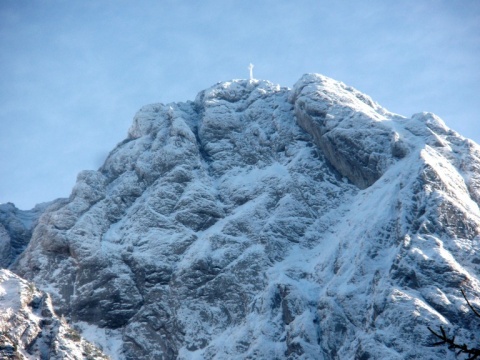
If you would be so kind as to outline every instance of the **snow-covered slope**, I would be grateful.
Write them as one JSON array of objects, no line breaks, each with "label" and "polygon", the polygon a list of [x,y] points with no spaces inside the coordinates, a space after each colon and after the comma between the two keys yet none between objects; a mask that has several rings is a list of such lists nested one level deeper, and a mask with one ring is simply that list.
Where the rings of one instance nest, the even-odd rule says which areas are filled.
[{"label": "snow-covered slope", "polygon": [[[127,138],[111,152],[101,170],[81,172],[68,202],[57,202],[41,216],[28,246],[12,269],[52,295],[54,307],[69,319],[91,330],[83,335],[103,333],[121,335],[121,346],[110,353],[117,359],[435,359],[448,356],[445,348],[434,347],[427,327],[450,323],[464,339],[478,325],[472,322],[459,289],[464,287],[474,303],[480,292],[478,280],[480,208],[480,147],[446,127],[434,114],[423,113],[407,118],[392,114],[355,89],[318,74],[304,75],[291,90],[264,81],[240,80],[220,83],[200,93],[194,102],[147,105],[138,112]],[[103,348],[113,347],[106,336]]]},{"label": "snow-covered slope", "polygon": [[34,285],[24,280],[7,270],[0,268],[0,359],[108,359],[98,348],[82,339],[79,333],[67,325],[64,320],[57,317],[52,307],[51,300],[47,294],[36,289]]}]

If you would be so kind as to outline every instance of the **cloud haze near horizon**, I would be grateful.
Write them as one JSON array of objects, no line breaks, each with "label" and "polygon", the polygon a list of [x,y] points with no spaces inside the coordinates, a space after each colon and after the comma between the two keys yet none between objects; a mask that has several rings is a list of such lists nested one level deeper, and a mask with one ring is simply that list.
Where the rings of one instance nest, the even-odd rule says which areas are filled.
[{"label": "cloud haze near horizon", "polygon": [[255,77],[290,87],[305,73],[317,72],[344,82],[367,94],[389,110],[407,116],[420,111],[431,111],[443,118],[449,127],[478,142],[480,135],[476,122],[480,107],[480,1],[414,1],[388,2],[377,0],[367,2],[349,1],[220,1],[207,0],[203,1],[68,1],[51,0],[39,2],[0,2],[0,157],[0,202],[13,202],[24,210],[37,203],[69,196],[78,172],[84,169],[97,169],[116,144],[124,139],[134,114],[141,106],[149,103],[193,100],[198,92],[219,81],[248,77],[248,63],[253,62]]}]

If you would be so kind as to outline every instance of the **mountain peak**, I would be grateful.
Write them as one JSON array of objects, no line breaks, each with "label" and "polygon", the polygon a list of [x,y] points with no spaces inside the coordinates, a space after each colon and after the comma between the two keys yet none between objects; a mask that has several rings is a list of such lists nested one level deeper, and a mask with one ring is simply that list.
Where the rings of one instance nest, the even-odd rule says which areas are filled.
[{"label": "mountain peak", "polygon": [[230,80],[201,91],[193,102],[145,105],[135,116],[127,138],[114,149],[99,170],[80,173],[70,199],[51,203],[34,226],[31,240],[11,269],[51,293],[54,307],[70,321],[116,335],[114,340],[104,339],[103,348],[107,349],[122,336],[111,355],[117,359],[272,358],[303,359],[369,358],[373,359],[444,358],[444,349],[432,347],[428,327],[457,323],[458,336],[468,342],[473,323],[465,319],[459,287],[463,285],[472,299],[479,295],[478,260],[480,224],[480,148],[451,130],[436,116],[427,112],[408,118],[390,113],[366,95],[342,83],[318,74],[305,74],[291,89],[260,80]]},{"label": "mountain peak", "polygon": [[230,81],[219,82],[211,87],[199,93],[195,101],[201,103],[203,102],[224,100],[228,102],[236,102],[241,100],[245,100],[250,96],[260,96],[261,94],[272,93],[280,91],[280,86],[272,83],[266,80],[255,80],[235,79]]}]

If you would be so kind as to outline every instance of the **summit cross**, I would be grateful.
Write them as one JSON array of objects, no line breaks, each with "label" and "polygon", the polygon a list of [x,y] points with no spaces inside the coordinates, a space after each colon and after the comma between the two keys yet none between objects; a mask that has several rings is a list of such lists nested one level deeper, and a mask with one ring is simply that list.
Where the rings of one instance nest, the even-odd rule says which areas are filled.
[{"label": "summit cross", "polygon": [[253,75],[253,68],[254,66],[251,62],[248,68],[250,73],[250,80],[254,80]]}]

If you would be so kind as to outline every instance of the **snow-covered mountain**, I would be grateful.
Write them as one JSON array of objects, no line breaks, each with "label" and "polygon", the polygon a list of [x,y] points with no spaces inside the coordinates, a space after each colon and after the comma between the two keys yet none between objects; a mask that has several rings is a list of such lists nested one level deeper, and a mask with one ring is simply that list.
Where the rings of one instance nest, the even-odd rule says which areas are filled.
[{"label": "snow-covered mountain", "polygon": [[[99,171],[82,171],[69,199],[52,202],[34,225],[29,246],[16,258],[10,255],[11,270],[51,294],[54,307],[91,340],[98,342],[113,359],[439,359],[451,356],[445,347],[436,347],[427,326],[452,328],[460,340],[471,344],[478,325],[472,317],[459,289],[464,288],[474,305],[479,295],[480,237],[480,146],[449,129],[436,115],[422,112],[409,118],[390,113],[367,96],[339,82],[317,74],[306,74],[290,89],[259,80],[237,80],[220,83],[199,93],[194,102],[146,105],[137,113],[127,138],[112,151]],[[12,238],[12,232],[4,225],[3,234]]]}]

